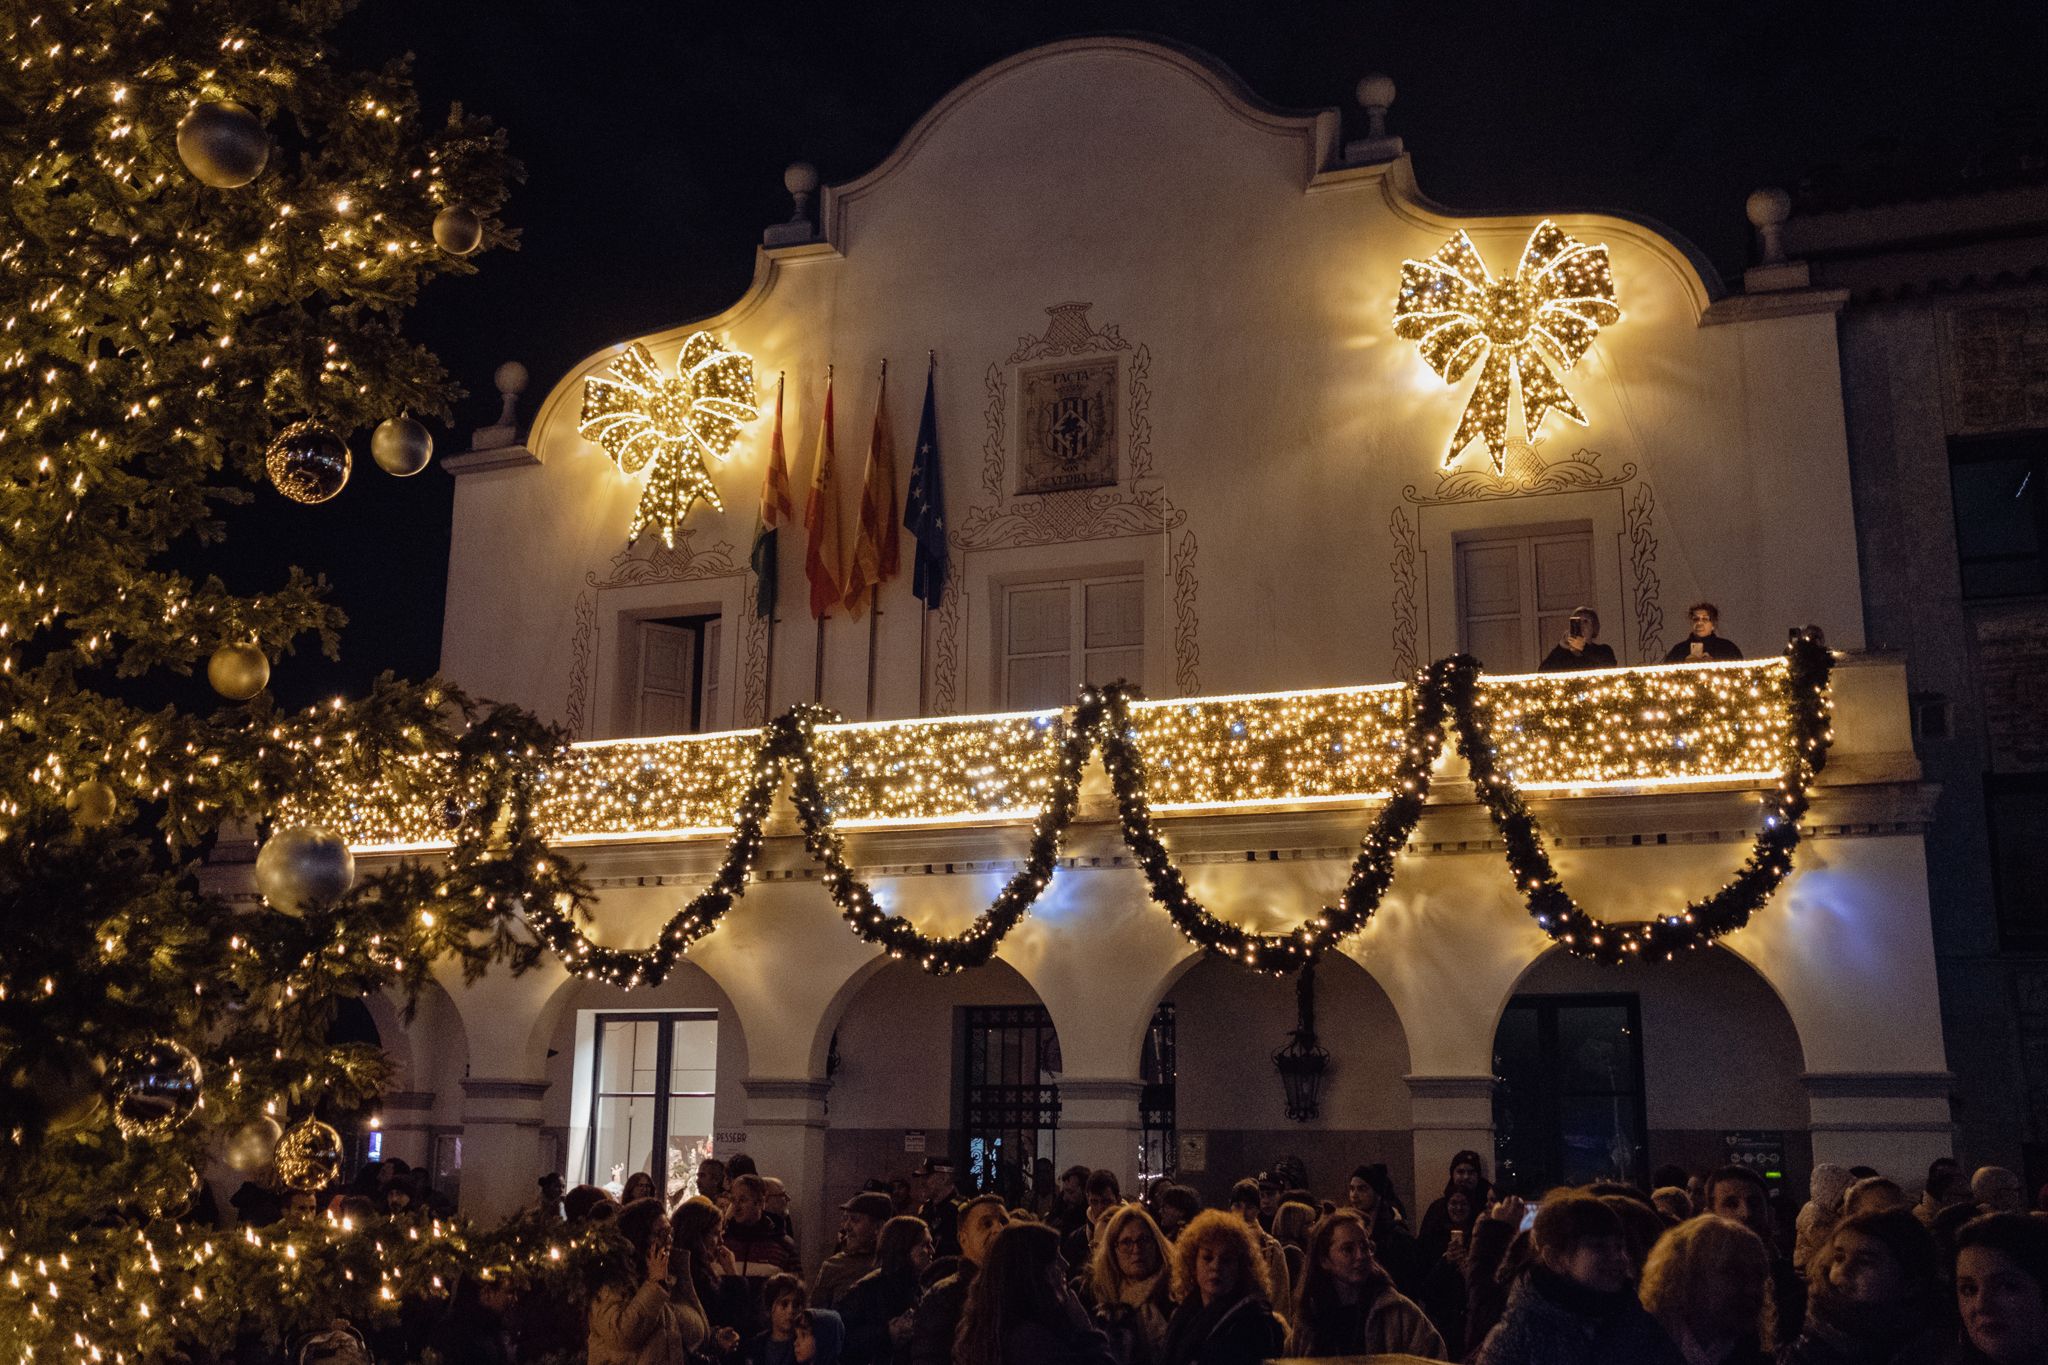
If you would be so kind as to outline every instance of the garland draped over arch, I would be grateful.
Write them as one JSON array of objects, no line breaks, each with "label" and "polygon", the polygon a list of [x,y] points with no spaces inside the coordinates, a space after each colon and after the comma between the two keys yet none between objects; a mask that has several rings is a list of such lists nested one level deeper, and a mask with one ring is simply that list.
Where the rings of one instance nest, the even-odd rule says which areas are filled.
[{"label": "garland draped over arch", "polygon": [[[1780,777],[1761,800],[1761,821],[1748,858],[1730,881],[1680,912],[1643,920],[1602,920],[1574,900],[1549,858],[1536,817],[1499,760],[1490,705],[1478,687],[1482,667],[1469,655],[1448,656],[1419,672],[1392,793],[1373,815],[1338,899],[1283,933],[1256,932],[1219,918],[1195,897],[1154,821],[1147,795],[1146,765],[1129,718],[1130,694],[1123,684],[1084,688],[1064,727],[1046,800],[1035,819],[1022,865],[968,928],[954,935],[933,936],[885,909],[849,864],[819,777],[814,731],[837,719],[824,707],[802,704],[765,725],[726,851],[709,885],[675,912],[649,947],[630,949],[598,945],[575,923],[589,896],[542,851],[529,867],[544,887],[553,873],[559,894],[507,898],[570,970],[625,987],[659,983],[693,942],[713,931],[741,897],[764,844],[763,825],[785,775],[808,854],[823,868],[822,884],[858,936],[937,975],[983,965],[1035,902],[1057,868],[1063,837],[1075,816],[1084,766],[1098,751],[1112,783],[1122,835],[1151,891],[1178,929],[1198,947],[1267,973],[1296,972],[1368,923],[1392,881],[1395,858],[1415,829],[1429,796],[1432,769],[1451,735],[1503,845],[1510,870],[1532,918],[1552,939],[1576,955],[1614,964],[1698,949],[1745,925],[1789,875],[1812,780],[1825,765],[1832,737],[1828,688],[1834,658],[1812,630],[1789,643],[1782,688],[1791,719]],[[486,773],[479,819],[465,820],[453,856],[463,860],[489,858],[484,842],[530,850],[537,846],[530,813],[540,752],[523,745]]]}]

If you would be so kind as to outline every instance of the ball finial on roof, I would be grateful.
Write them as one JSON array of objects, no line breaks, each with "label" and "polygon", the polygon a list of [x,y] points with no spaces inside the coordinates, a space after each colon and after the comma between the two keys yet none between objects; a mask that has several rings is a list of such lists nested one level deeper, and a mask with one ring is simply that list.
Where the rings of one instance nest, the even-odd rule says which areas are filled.
[{"label": "ball finial on roof", "polygon": [[1757,189],[1748,198],[1746,206],[1747,216],[1751,224],[1759,229],[1781,225],[1789,219],[1791,211],[1791,199],[1788,193],[1779,187]]},{"label": "ball finial on roof", "polygon": [[1391,106],[1396,96],[1396,87],[1392,78],[1384,73],[1374,72],[1361,78],[1356,87],[1356,99],[1360,106],[1369,110],[1376,109],[1383,110]]},{"label": "ball finial on roof", "polygon": [[502,395],[517,395],[523,393],[529,383],[530,377],[527,368],[519,361],[507,361],[499,366],[494,373],[494,385]]},{"label": "ball finial on roof", "polygon": [[790,164],[785,170],[784,181],[786,190],[794,197],[807,197],[815,192],[819,183],[819,175],[817,169],[810,162],[798,161]]}]

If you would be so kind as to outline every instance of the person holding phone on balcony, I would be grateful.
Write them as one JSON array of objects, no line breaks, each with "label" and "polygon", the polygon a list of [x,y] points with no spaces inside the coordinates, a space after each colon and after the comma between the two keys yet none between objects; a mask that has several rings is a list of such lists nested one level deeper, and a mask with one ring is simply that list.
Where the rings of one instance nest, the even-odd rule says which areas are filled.
[{"label": "person holding phone on balcony", "polygon": [[1663,663],[1708,662],[1736,661],[1744,657],[1739,645],[1717,634],[1719,608],[1713,603],[1705,600],[1693,603],[1688,609],[1690,633],[1667,652]]},{"label": "person holding phone on balcony", "polygon": [[1538,667],[1540,672],[1550,672],[1613,668],[1619,666],[1612,648],[1598,642],[1600,623],[1598,615],[1591,607],[1582,606],[1575,609],[1569,619],[1566,635],[1546,656]]}]

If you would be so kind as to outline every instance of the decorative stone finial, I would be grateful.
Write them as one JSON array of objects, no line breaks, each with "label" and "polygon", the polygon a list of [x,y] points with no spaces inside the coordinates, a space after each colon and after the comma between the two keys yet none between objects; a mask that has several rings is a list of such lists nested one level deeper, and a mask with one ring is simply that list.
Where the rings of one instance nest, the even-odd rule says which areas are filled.
[{"label": "decorative stone finial", "polygon": [[764,243],[771,246],[785,245],[810,241],[816,236],[812,221],[812,204],[819,185],[819,175],[815,167],[807,162],[799,161],[790,164],[785,170],[783,182],[793,201],[792,214],[786,222],[772,225],[764,232]]},{"label": "decorative stone finial", "polygon": [[1396,96],[1395,81],[1389,76],[1375,71],[1358,80],[1355,93],[1357,101],[1367,115],[1366,136],[1346,142],[1344,159],[1348,164],[1361,165],[1394,160],[1404,154],[1401,139],[1387,133],[1386,115]]},{"label": "decorative stone finial", "polygon": [[1386,137],[1386,113],[1396,98],[1396,87],[1392,77],[1378,72],[1366,75],[1357,83],[1356,100],[1368,115],[1368,139],[1382,139]]},{"label": "decorative stone finial", "polygon": [[1807,262],[1788,259],[1784,237],[1785,225],[1791,217],[1792,200],[1789,194],[1781,188],[1761,188],[1750,194],[1746,204],[1747,217],[1757,232],[1760,262],[1744,273],[1744,290],[1749,294],[1811,288],[1811,273]]},{"label": "decorative stone finial", "polygon": [[516,402],[528,385],[530,376],[526,367],[518,361],[507,361],[499,366],[494,373],[494,383],[501,396],[501,412],[497,425],[509,427],[516,425]]},{"label": "decorative stone finial", "polygon": [[1758,233],[1762,263],[1766,265],[1780,264],[1786,260],[1782,238],[1782,227],[1791,215],[1791,199],[1787,192],[1779,188],[1760,188],[1748,197],[1746,207],[1747,217]]}]

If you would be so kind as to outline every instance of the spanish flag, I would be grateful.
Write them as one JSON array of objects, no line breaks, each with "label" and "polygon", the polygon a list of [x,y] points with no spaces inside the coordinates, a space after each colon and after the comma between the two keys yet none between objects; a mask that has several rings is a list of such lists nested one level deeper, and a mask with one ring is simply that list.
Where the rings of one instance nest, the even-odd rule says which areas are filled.
[{"label": "spanish flag", "polygon": [[864,614],[872,590],[896,575],[900,568],[899,533],[894,513],[896,493],[895,456],[886,403],[886,361],[884,364],[862,486],[858,536],[846,587],[845,605],[856,620]]},{"label": "spanish flag", "polygon": [[809,586],[810,613],[820,620],[844,598],[843,581],[845,571],[840,514],[836,489],[836,457],[834,449],[832,375],[828,367],[828,383],[804,518],[807,536],[805,570]]},{"label": "spanish flag", "polygon": [[761,495],[756,531],[750,558],[757,579],[756,614],[772,620],[779,594],[779,528],[795,520],[783,434],[783,410],[784,382],[779,376],[771,448]]}]

